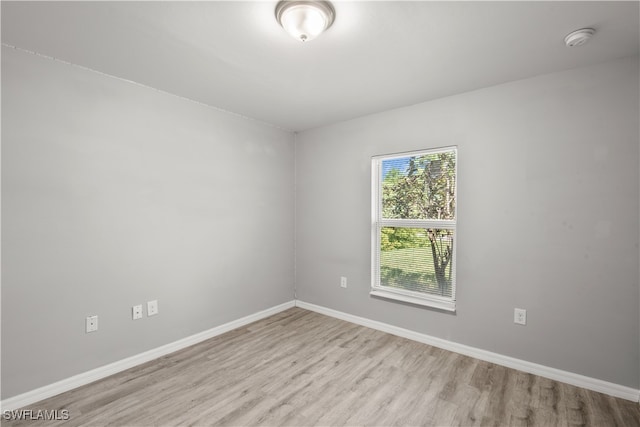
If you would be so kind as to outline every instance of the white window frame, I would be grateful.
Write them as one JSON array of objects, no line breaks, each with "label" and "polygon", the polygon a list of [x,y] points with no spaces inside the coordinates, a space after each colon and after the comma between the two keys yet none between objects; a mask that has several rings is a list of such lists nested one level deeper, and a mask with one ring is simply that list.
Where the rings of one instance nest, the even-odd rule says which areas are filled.
[{"label": "white window frame", "polygon": [[[456,312],[456,276],[457,226],[458,206],[457,200],[458,166],[458,152],[456,146],[428,149],[385,155],[372,156],[372,220],[371,225],[372,283],[370,295],[448,311]],[[382,163],[386,160],[446,152],[454,151],[456,157],[455,168],[455,199],[456,203],[455,218],[451,220],[404,219],[383,219],[382,214]],[[452,293],[451,298],[396,288],[382,286],[380,282],[380,236],[382,227],[425,228],[453,229],[453,248],[451,269]]]}]

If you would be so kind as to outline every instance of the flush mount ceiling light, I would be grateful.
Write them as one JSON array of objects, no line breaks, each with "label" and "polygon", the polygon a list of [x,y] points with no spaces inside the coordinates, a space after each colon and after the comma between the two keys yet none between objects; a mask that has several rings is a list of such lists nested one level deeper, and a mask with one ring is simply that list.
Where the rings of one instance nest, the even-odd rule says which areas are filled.
[{"label": "flush mount ceiling light", "polygon": [[278,23],[291,35],[298,40],[305,42],[313,39],[331,26],[335,18],[335,10],[329,1],[300,1],[296,0],[290,1],[285,0],[279,2],[276,6],[275,13]]},{"label": "flush mount ceiling light", "polygon": [[584,28],[575,31],[567,35],[564,40],[567,47],[575,47],[580,46],[586,43],[594,34],[595,30],[591,28]]}]

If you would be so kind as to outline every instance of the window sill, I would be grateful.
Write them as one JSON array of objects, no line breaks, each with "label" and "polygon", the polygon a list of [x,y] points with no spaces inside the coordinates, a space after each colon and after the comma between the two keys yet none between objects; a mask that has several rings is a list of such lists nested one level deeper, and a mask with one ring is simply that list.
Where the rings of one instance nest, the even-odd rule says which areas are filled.
[{"label": "window sill", "polygon": [[380,289],[373,288],[370,292],[370,295],[373,296],[400,301],[413,304],[430,307],[438,309],[452,312],[456,311],[455,301],[446,300],[435,297],[417,297],[394,292]]}]

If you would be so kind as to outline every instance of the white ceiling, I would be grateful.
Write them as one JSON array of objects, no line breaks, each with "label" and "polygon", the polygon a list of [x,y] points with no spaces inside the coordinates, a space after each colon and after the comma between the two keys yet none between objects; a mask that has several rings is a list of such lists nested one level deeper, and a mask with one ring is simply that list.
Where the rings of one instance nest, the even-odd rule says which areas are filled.
[{"label": "white ceiling", "polygon": [[[525,2],[335,1],[336,19],[332,27],[317,39],[305,44],[295,40],[280,28],[273,17],[277,0],[253,2],[10,2],[2,1],[2,42],[116,76],[288,129],[297,131],[527,77],[639,54],[639,2]],[[585,26],[597,29],[596,37],[586,45],[570,49],[563,44],[565,34]]]}]

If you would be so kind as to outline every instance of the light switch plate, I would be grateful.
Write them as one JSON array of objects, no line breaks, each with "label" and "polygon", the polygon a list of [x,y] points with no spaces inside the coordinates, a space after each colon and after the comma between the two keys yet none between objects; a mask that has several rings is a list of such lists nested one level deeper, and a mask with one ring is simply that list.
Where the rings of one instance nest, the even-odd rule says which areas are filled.
[{"label": "light switch plate", "polygon": [[94,316],[90,316],[86,317],[86,332],[88,333],[93,332],[98,330],[98,317],[99,316],[95,315]]},{"label": "light switch plate", "polygon": [[133,306],[132,311],[132,316],[133,320],[141,319],[143,316],[143,311],[141,303],[140,305]]}]

